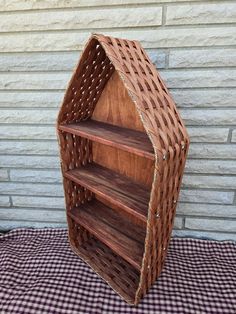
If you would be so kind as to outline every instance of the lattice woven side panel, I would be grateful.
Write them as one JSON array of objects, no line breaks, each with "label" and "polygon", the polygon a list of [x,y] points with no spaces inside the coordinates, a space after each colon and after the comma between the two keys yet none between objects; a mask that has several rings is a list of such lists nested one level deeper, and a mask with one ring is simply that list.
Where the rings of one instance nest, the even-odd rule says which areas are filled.
[{"label": "lattice woven side panel", "polygon": [[58,123],[66,123],[77,122],[88,119],[92,114],[95,106],[104,88],[104,87],[114,71],[114,67],[101,45],[94,37],[88,43],[84,50],[84,51],[77,67],[69,83],[58,118]]}]

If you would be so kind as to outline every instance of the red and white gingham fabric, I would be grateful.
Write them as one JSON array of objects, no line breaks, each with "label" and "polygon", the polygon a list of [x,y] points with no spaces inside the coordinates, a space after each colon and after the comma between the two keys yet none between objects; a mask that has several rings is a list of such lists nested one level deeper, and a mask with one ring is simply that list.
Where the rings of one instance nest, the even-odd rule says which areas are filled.
[{"label": "red and white gingham fabric", "polygon": [[236,245],[232,242],[220,242],[204,240],[176,238],[172,239],[164,269],[161,276],[148,294],[137,307],[129,306],[78,257],[72,251],[68,243],[67,231],[62,229],[18,229],[0,237],[0,314],[40,314],[55,314],[59,313],[74,314],[135,314],[151,314],[168,313],[195,314],[216,313],[223,314],[236,313]]}]

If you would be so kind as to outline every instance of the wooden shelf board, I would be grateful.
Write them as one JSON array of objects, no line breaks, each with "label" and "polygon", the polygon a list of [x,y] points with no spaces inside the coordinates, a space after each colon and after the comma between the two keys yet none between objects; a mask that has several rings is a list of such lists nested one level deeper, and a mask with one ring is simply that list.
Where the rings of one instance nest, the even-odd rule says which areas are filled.
[{"label": "wooden shelf board", "polygon": [[97,239],[93,237],[88,240],[81,245],[73,246],[73,250],[92,268],[95,272],[107,282],[113,290],[114,290],[130,304],[134,304],[135,298],[135,294],[138,288],[140,273],[122,258],[111,251],[107,246],[102,243]]},{"label": "wooden shelf board", "polygon": [[123,258],[139,271],[141,270],[141,266],[143,254],[145,237],[145,231],[140,227],[133,225],[123,217],[123,216],[95,199],[77,208],[72,209],[68,214],[74,221],[82,226],[116,253]]},{"label": "wooden shelf board", "polygon": [[83,137],[87,138],[91,140],[127,151],[149,159],[154,160],[155,159],[152,145],[146,133],[129,129],[128,128],[124,128],[106,123],[100,122],[93,120],[86,121],[75,124],[60,125],[59,128],[60,130]]},{"label": "wooden shelf board", "polygon": [[139,185],[128,178],[108,169],[101,166],[93,163],[94,164],[89,164],[83,167],[65,172],[64,176],[69,179],[80,185],[81,185],[90,190],[94,193],[130,214],[146,223],[147,220],[148,206],[150,195],[150,191],[144,186]]}]

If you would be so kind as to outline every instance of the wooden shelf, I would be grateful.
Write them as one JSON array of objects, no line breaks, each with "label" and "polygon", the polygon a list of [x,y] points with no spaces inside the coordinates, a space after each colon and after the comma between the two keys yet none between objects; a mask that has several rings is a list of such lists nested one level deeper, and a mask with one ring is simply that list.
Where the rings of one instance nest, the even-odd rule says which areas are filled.
[{"label": "wooden shelf", "polygon": [[68,214],[74,221],[82,226],[116,253],[123,258],[139,271],[141,267],[143,253],[145,236],[145,231],[141,227],[135,226],[128,221],[120,214],[95,199],[77,208],[75,208],[68,212]]},{"label": "wooden shelf", "polygon": [[85,187],[104,199],[124,210],[130,214],[146,223],[147,220],[148,206],[150,196],[150,192],[148,188],[140,185],[134,182],[128,178],[108,169],[96,164],[89,164],[84,167],[77,169],[67,171],[64,175],[67,178]]},{"label": "wooden shelf", "polygon": [[91,120],[82,122],[78,124],[74,124],[60,125],[59,128],[60,130],[83,137],[87,138],[94,141],[114,147],[119,148],[128,152],[133,153],[146,158],[153,160],[155,159],[152,145],[146,133],[125,128],[120,127],[106,123]]},{"label": "wooden shelf", "polygon": [[[147,292],[161,272],[171,234],[173,221],[189,145],[189,139],[186,129],[174,103],[166,87],[138,42],[109,37],[96,34],[91,37],[84,50],[79,63],[68,86],[57,120],[59,146],[70,241],[72,249],[85,261],[120,295],[129,303],[137,305],[139,301]],[[176,149],[175,157],[160,163],[155,150],[165,151],[168,142],[170,146],[170,155]],[[172,199],[175,194],[174,206],[165,205]],[[155,211],[157,215],[161,211],[160,219],[152,219]],[[138,63],[132,59],[133,53],[139,59]]]}]

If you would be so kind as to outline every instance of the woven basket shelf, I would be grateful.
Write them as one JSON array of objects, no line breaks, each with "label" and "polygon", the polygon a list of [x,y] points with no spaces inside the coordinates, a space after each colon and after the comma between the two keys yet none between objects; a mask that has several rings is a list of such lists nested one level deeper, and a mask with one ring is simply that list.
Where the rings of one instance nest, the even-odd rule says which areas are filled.
[{"label": "woven basket shelf", "polygon": [[58,133],[70,242],[74,251],[122,297],[130,304],[137,304],[155,281],[161,272],[169,243],[189,142],[189,138],[182,120],[168,91],[155,68],[138,42],[97,35],[92,35],[83,52],[78,65],[68,86],[58,117]]}]

